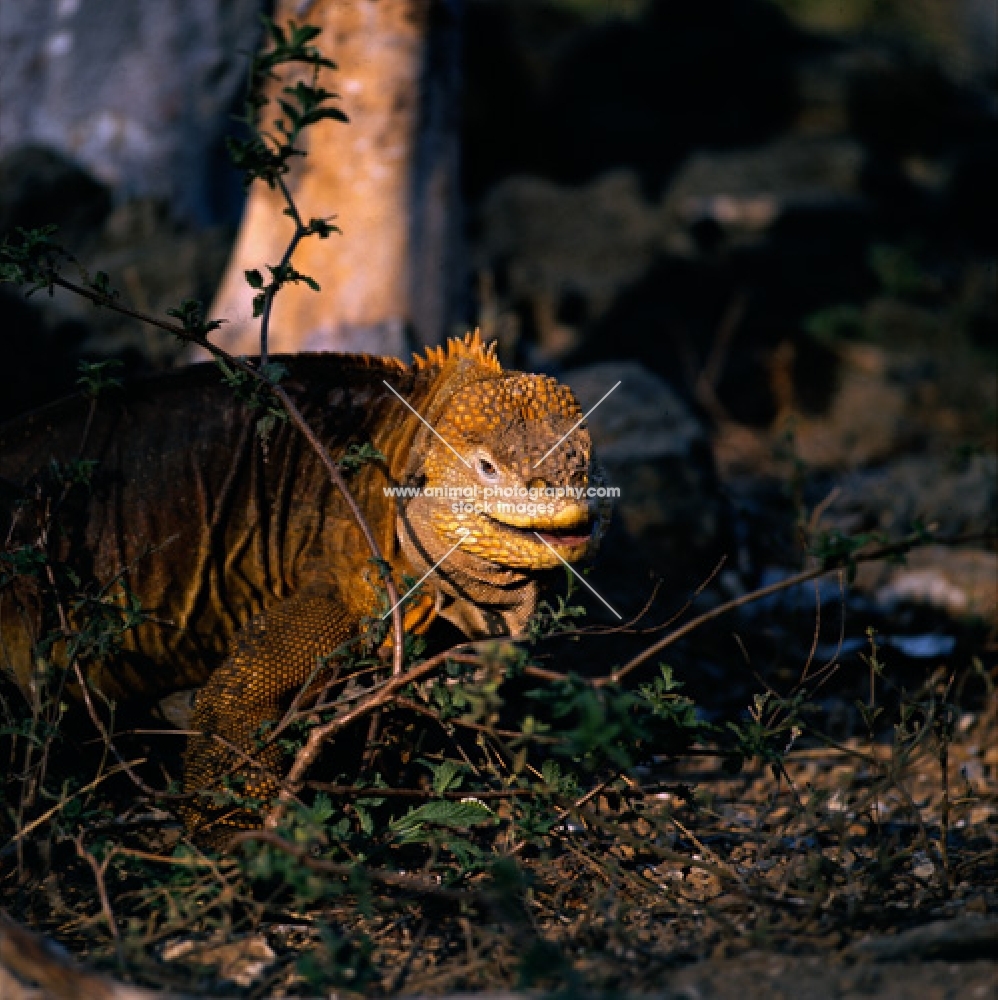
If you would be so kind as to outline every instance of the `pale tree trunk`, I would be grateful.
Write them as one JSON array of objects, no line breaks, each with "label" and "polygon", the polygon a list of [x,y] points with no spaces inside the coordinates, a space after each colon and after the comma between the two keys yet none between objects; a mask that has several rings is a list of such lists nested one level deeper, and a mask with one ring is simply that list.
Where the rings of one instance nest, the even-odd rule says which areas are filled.
[{"label": "pale tree trunk", "polygon": [[[272,353],[328,350],[404,355],[407,348],[440,342],[458,316],[461,284],[458,170],[458,0],[301,0],[279,3],[274,20],[313,24],[324,30],[316,43],[340,68],[323,72],[319,83],[338,94],[349,124],[325,120],[306,131],[307,158],[297,159],[287,182],[303,218],[331,216],[343,234],[305,240],[294,255],[294,266],[320,283],[319,294],[302,285],[285,286],[276,297],[268,346]],[[236,354],[259,354],[259,325],[252,317],[252,295],[243,272],[279,262],[293,230],[279,193],[256,181],[252,188],[230,261],[210,315],[229,320],[215,336],[218,343]]]}]

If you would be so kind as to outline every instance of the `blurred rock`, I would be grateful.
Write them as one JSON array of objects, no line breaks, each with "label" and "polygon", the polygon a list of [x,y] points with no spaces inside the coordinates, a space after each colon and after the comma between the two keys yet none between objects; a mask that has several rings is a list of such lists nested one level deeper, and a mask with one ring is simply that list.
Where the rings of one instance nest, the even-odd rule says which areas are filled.
[{"label": "blurred rock", "polygon": [[[142,311],[165,318],[165,312],[185,299],[209,301],[225,265],[233,234],[225,227],[195,228],[177,221],[163,204],[148,198],[119,204],[90,244],[86,258],[88,270],[108,272],[112,285],[120,291],[123,301]],[[172,335],[107,311],[95,309],[87,302],[69,294],[57,293],[58,309],[89,325],[92,331],[83,348],[93,355],[108,356],[129,352],[153,369],[171,365],[184,347]]]},{"label": "blurred rock", "polygon": [[853,472],[841,481],[836,498],[826,508],[821,524],[848,534],[870,531],[889,532],[894,538],[910,533],[919,521],[946,536],[985,531],[994,524],[995,511],[998,507],[998,459],[993,455],[974,455],[963,461],[932,455],[910,455],[899,458],[882,468]]},{"label": "blurred rock", "polygon": [[[715,958],[695,963],[679,970],[667,979],[671,996],[707,1000],[774,1000],[791,997],[795,1000],[828,1000],[832,997],[876,997],[880,1000],[951,1000],[973,998],[982,1000],[994,992],[995,969],[986,946],[995,939],[993,927],[987,935],[974,934],[975,949],[940,946],[937,953],[951,961],[926,961],[915,958],[924,954],[917,946],[923,942],[941,943],[947,936],[942,932],[935,941],[927,934],[910,948],[901,961],[889,961],[892,943],[899,937],[884,937],[884,962],[843,963],[830,951],[812,955],[798,955],[750,951],[733,958]],[[980,959],[952,965],[952,957],[976,952]],[[877,954],[873,945],[866,954]]]},{"label": "blurred rock", "polygon": [[654,209],[643,199],[636,174],[619,170],[579,188],[561,187],[541,178],[521,176],[508,178],[490,192],[479,210],[478,268],[497,273],[505,298],[530,310],[546,355],[558,357],[574,345],[571,335],[559,335],[554,328],[561,320],[576,328],[601,316],[624,287],[639,279],[650,266],[660,241],[660,227]]},{"label": "blurred rock", "polygon": [[704,576],[711,569],[724,539],[724,512],[705,431],[671,388],[657,376],[635,362],[613,362],[567,371],[562,378],[571,387],[586,412],[619,381],[621,385],[586,419],[593,438],[595,455],[605,468],[609,484],[621,488],[620,498],[615,501],[616,519],[623,530],[623,538],[607,540],[599,561],[601,576],[618,571],[638,578],[637,566],[648,566],[663,575],[688,583]]},{"label": "blurred rock", "polygon": [[882,49],[855,73],[850,81],[849,108],[851,130],[870,149],[886,155],[937,151],[943,144],[953,141],[961,124],[964,97],[936,62],[915,58],[902,50]]},{"label": "blurred rock", "polygon": [[102,225],[112,208],[112,196],[109,189],[72,161],[53,149],[37,146],[27,146],[14,150],[0,158],[0,234],[5,234],[18,227],[28,229],[53,224],[59,226],[60,238],[67,241],[84,238]]},{"label": "blurred rock", "polygon": [[857,941],[846,950],[850,956],[881,962],[904,960],[968,961],[977,958],[993,960],[998,946],[998,920],[973,914],[963,914],[955,918],[937,920],[921,926],[905,929],[892,936],[868,936]]},{"label": "blurred rock", "polygon": [[874,4],[866,0],[776,0],[788,16],[797,24],[809,31],[868,43],[872,39],[892,38],[907,41],[910,47],[931,55],[940,62],[949,75],[959,80],[976,80],[984,84],[994,82],[998,63],[998,9],[992,0],[880,0]]},{"label": "blurred rock", "polygon": [[773,429],[790,436],[790,446],[795,456],[813,470],[850,469],[884,460],[894,455],[913,439],[913,427],[906,415],[907,397],[904,389],[894,377],[888,355],[874,346],[865,344],[841,344],[837,351],[840,361],[837,388],[825,413],[819,416],[792,411],[784,414]]},{"label": "blurred rock", "polygon": [[124,197],[149,196],[165,199],[184,217],[205,222],[234,219],[242,200],[238,182],[228,165],[220,137],[231,128],[230,114],[245,82],[246,55],[256,47],[261,0],[176,0],[170,3],[137,3],[127,0],[82,3],[78,0],[24,0],[0,5],[0,63],[3,67],[3,99],[0,103],[0,154],[28,144],[46,144],[73,158]]},{"label": "blurred rock", "polygon": [[246,989],[255,984],[275,961],[277,956],[262,933],[226,942],[221,938],[208,942],[187,938],[169,941],[161,948],[160,957],[166,962],[189,960],[203,966],[214,966],[218,976]]},{"label": "blurred rock", "polygon": [[930,546],[910,552],[904,566],[895,566],[864,564],[857,575],[855,586],[860,590],[871,594],[878,605],[888,612],[906,604],[925,605],[961,620],[980,619],[991,625],[998,625],[998,553],[980,549]]},{"label": "blurred rock", "polygon": [[867,209],[859,187],[863,156],[862,147],[849,139],[793,136],[748,150],[696,153],[685,162],[668,190],[663,206],[669,227],[668,249],[684,255],[704,249],[715,249],[722,240],[729,246],[760,239],[772,226],[794,214],[823,215],[842,213],[861,216]]},{"label": "blurred rock", "polygon": [[[895,538],[908,534],[920,523],[947,537],[983,533],[994,527],[994,512],[998,506],[998,459],[993,455],[976,455],[961,461],[930,455],[911,455],[898,458],[881,468],[856,472],[843,479],[838,491],[823,513],[821,526],[834,528],[845,534],[880,530]],[[888,614],[903,605],[924,605],[959,619],[979,619],[998,625],[998,554],[981,548],[932,545],[909,552],[904,564],[861,564],[856,579],[856,589],[867,594]]]},{"label": "blurred rock", "polygon": [[564,184],[580,184],[625,164],[638,170],[644,190],[655,195],[690,148],[721,148],[765,142],[790,120],[794,110],[793,64],[806,40],[769,0],[714,0],[709,4],[648,0],[616,2],[601,0],[477,0],[467,4],[466,100],[464,129],[465,187],[474,198],[511,173],[535,173]]},{"label": "blurred rock", "polygon": [[[57,236],[92,275],[104,270],[123,302],[140,311],[166,318],[165,311],[187,299],[208,300],[224,267],[232,234],[223,226],[196,229],[177,221],[161,203],[148,199],[124,202],[111,211],[106,188],[50,150],[21,151],[0,161],[0,178],[13,177],[17,182],[0,186],[0,216],[22,226],[60,225]],[[184,347],[173,335],[107,309],[98,309],[88,301],[60,288],[50,296],[40,292],[27,299],[11,286],[0,291],[5,320],[0,339],[10,364],[0,379],[0,421],[74,391],[78,361],[115,358],[122,362],[121,376],[146,374],[172,365]],[[65,269],[68,279],[79,278],[71,264]],[[35,175],[27,169],[34,163],[40,167]]]},{"label": "blurred rock", "polygon": [[44,403],[74,391],[77,376],[77,361],[82,356],[81,346],[90,331],[85,324],[69,319],[61,319],[50,313],[46,316],[35,304],[40,298],[40,294],[27,301],[15,291],[0,288],[0,313],[3,317],[3,329],[0,338],[5,360],[4,370],[0,376],[0,422]]}]

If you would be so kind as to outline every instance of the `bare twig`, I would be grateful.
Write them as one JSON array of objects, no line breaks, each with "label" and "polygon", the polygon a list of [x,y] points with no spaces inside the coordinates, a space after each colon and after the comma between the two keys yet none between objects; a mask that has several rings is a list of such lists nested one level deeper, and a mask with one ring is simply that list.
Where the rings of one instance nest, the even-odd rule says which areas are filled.
[{"label": "bare twig", "polygon": [[[162,1000],[164,993],[118,983],[90,971],[74,962],[61,950],[42,937],[17,924],[0,909],[0,989],[6,984],[16,991],[20,988],[17,980],[38,983],[42,991],[13,992],[14,996],[42,996],[56,1000],[77,1000],[84,997],[90,1000]],[[16,975],[19,980],[3,977],[7,970]],[[183,1000],[180,994],[172,994],[178,1000]]]},{"label": "bare twig", "polygon": [[124,969],[124,957],[120,935],[107,892],[106,884],[104,879],[108,864],[116,852],[113,848],[100,863],[84,846],[82,832],[73,839],[78,856],[87,862],[93,873],[103,915],[114,942],[119,969]]},{"label": "bare twig", "polygon": [[146,762],[147,758],[141,758],[129,762],[122,766],[116,766],[105,772],[97,778],[77,790],[72,794],[61,800],[54,806],[21,828],[0,851],[0,855],[4,854],[15,844],[19,842],[30,833],[66,807],[69,802],[78,797],[87,793],[109,778],[129,767],[137,766]]},{"label": "bare twig", "polygon": [[[595,686],[600,687],[617,683],[666,648],[700,627],[705,623],[739,608],[838,570],[847,565],[880,560],[905,553],[927,541],[924,533],[913,533],[898,541],[866,552],[861,552],[828,560],[818,566],[733,599],[697,616],[640,653],[623,666],[594,681]],[[983,532],[945,539],[937,538],[930,539],[937,544],[957,544],[968,541],[994,538],[993,532]]]},{"label": "bare twig", "polygon": [[693,381],[693,389],[696,400],[719,426],[731,422],[731,416],[718,398],[716,390],[732,340],[744,317],[748,299],[747,292],[743,289],[738,291],[725,309],[717,329],[710,353],[702,369]]},{"label": "bare twig", "polygon": [[309,231],[302,221],[300,214],[283,178],[279,176],[277,182],[287,205],[295,226],[294,232],[275,272],[273,281],[264,294],[264,303],[261,316],[260,333],[260,366],[266,365],[268,360],[268,351],[269,329],[274,300],[284,281],[284,275],[299,244]]},{"label": "bare twig", "polygon": [[477,790],[470,792],[466,790],[450,791],[440,793],[427,789],[364,787],[309,781],[307,787],[336,796],[368,799],[381,798],[398,798],[428,800],[441,798],[459,801],[472,795],[475,799],[496,800],[525,797],[537,794],[530,789],[524,788],[492,790]]}]

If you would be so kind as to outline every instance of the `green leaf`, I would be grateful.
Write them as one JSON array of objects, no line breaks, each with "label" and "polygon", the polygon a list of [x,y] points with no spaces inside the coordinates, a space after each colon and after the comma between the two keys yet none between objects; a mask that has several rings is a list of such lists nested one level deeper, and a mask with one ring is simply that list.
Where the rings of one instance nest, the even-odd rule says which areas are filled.
[{"label": "green leaf", "polygon": [[84,395],[94,400],[105,390],[111,388],[118,388],[122,385],[120,380],[110,374],[123,366],[119,359],[109,359],[101,362],[88,362],[82,359],[78,364],[79,376],[76,381]]},{"label": "green leaf", "polygon": [[299,120],[299,124],[304,127],[325,119],[330,119],[344,123],[349,123],[349,117],[338,108],[325,108],[307,112]]},{"label": "green leaf", "polygon": [[470,797],[459,802],[443,800],[431,801],[411,810],[404,816],[392,821],[390,827],[404,844],[421,840],[426,826],[436,826],[464,830],[477,825],[490,824],[496,821],[494,813],[484,803]]},{"label": "green leaf", "polygon": [[258,369],[260,375],[268,382],[275,385],[281,382],[288,375],[288,370],[286,366],[279,362],[269,361]]},{"label": "green leaf", "polygon": [[561,780],[561,766],[555,759],[549,759],[543,762],[541,773],[545,783],[556,788]]},{"label": "green leaf", "polygon": [[453,761],[444,759],[438,766],[430,765],[433,775],[433,789],[439,796],[449,791],[458,789],[463,781],[462,766]]}]

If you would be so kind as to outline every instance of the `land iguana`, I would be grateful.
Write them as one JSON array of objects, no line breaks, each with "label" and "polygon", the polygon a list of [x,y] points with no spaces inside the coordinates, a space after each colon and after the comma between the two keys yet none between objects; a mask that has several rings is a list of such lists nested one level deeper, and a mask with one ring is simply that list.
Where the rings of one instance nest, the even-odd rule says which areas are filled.
[{"label": "land iguana", "polygon": [[[185,762],[185,791],[212,788],[252,746],[262,722],[277,719],[330,655],[360,631],[364,617],[385,613],[383,590],[362,533],[316,455],[295,428],[279,424],[265,445],[256,434],[252,414],[220,380],[216,366],[207,363],[112,391],[92,406],[78,396],[48,406],[0,427],[0,527],[10,552],[38,538],[41,487],[52,461],[95,461],[89,489],[70,491],[59,514],[62,530],[48,533],[50,552],[99,589],[119,580],[152,617],[125,633],[120,651],[88,665],[88,683],[116,702],[137,697],[150,701],[180,689],[199,687]],[[407,628],[422,632],[437,615],[472,637],[519,635],[534,611],[541,572],[582,559],[597,543],[606,512],[585,492],[596,483],[589,434],[571,390],[547,376],[506,371],[475,333],[414,358],[413,364],[365,355],[307,355],[279,358],[289,371],[284,384],[333,457],[340,460],[353,445],[370,444],[380,455],[349,472],[348,481],[395,577],[418,579],[443,560],[405,607]],[[44,585],[10,574],[0,587],[0,664],[25,691],[32,685],[36,648],[53,619],[45,613]],[[263,801],[273,796],[281,755],[270,746],[244,792]],[[536,503],[523,503],[524,489],[572,486]],[[504,510],[485,499],[485,489],[517,491]],[[194,826],[205,823],[202,811],[190,807],[185,816]],[[253,821],[236,814],[221,822],[239,826]]]}]

